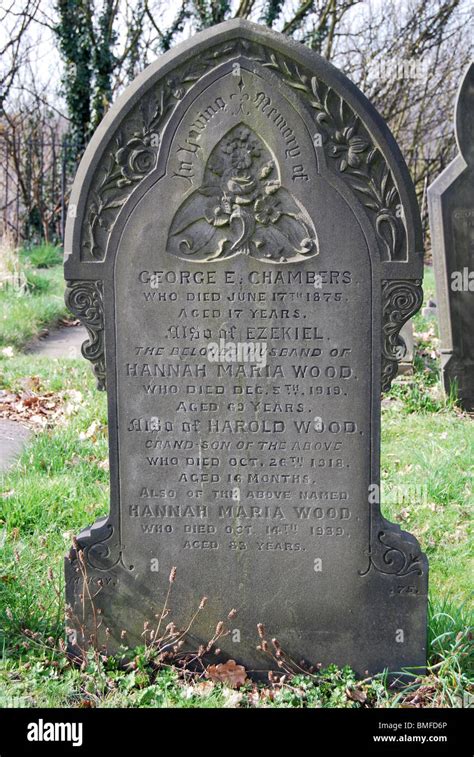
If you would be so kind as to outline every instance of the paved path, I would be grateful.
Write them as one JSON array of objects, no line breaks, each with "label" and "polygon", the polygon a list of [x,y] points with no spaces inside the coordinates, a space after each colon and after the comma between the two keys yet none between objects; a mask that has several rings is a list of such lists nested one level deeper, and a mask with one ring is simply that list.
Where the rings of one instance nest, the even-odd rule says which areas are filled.
[{"label": "paved path", "polygon": [[[31,343],[25,350],[26,354],[33,354],[41,356],[59,358],[75,358],[81,356],[81,345],[88,336],[86,329],[80,325],[68,327],[51,329],[46,336]],[[0,473],[10,467],[18,456],[33,432],[18,422],[4,419],[0,419]]]},{"label": "paved path", "polygon": [[31,343],[26,350],[26,353],[59,358],[77,358],[81,357],[81,346],[88,336],[86,329],[82,325],[53,329],[49,331],[48,335]]},{"label": "paved path", "polygon": [[0,472],[4,471],[12,465],[17,456],[21,453],[24,445],[32,433],[30,429],[17,422],[4,419],[0,419]]}]

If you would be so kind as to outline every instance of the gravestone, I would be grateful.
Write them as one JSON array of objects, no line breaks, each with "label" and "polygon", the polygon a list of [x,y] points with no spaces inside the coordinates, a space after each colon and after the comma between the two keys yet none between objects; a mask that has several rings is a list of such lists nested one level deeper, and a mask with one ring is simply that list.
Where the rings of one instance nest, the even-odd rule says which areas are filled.
[{"label": "gravestone", "polygon": [[379,497],[380,393],[388,388],[404,350],[398,331],[421,305],[422,247],[417,203],[405,164],[386,126],[365,97],[335,68],[300,44],[246,21],[231,21],[200,34],[160,58],[135,80],[101,123],[81,163],[71,197],[66,248],[67,302],[91,333],[82,350],[108,394],[110,462],[110,513],[80,533],[65,563],[70,647],[79,652],[92,642],[115,652],[122,643],[141,644],[164,604],[171,569],[176,566],[168,619],[184,628],[203,596],[209,600],[192,625],[190,644],[206,643],[221,619],[232,632],[219,641],[222,659],[233,658],[258,675],[276,664],[257,649],[260,622],[292,658],[314,664],[351,664],[358,673],[425,665],[427,562],[415,538],[381,516]]},{"label": "gravestone", "polygon": [[424,318],[437,318],[437,309],[436,302],[430,298],[427,303],[426,306],[422,308],[421,312]]},{"label": "gravestone", "polygon": [[400,361],[398,372],[401,375],[411,375],[414,371],[414,335],[413,322],[411,319],[405,323],[400,331],[400,336],[405,345],[405,352]]},{"label": "gravestone", "polygon": [[443,380],[445,389],[448,394],[454,390],[458,396],[462,407],[470,412],[474,410],[474,210],[473,202],[474,172],[474,63],[466,72],[460,87],[455,108],[455,126],[458,154],[428,189],[429,213],[439,321]]}]

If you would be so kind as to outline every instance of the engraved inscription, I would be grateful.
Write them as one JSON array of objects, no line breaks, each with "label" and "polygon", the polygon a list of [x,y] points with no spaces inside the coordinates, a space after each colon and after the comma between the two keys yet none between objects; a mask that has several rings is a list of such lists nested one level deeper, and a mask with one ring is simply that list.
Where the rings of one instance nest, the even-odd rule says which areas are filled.
[{"label": "engraved inscription", "polygon": [[[345,330],[341,313],[351,313],[361,323],[363,302],[358,295],[361,272],[343,268],[326,270],[306,264],[282,269],[256,266],[246,254],[226,266],[166,268],[173,258],[161,258],[161,267],[153,269],[136,267],[135,279],[122,281],[130,296],[143,303],[144,320],[119,351],[118,374],[123,396],[129,397],[122,421],[128,463],[135,472],[135,486],[124,485],[125,527],[142,542],[145,552],[158,539],[162,556],[168,549],[186,551],[287,554],[306,553],[317,545],[321,555],[333,544],[347,545],[362,532],[361,501],[354,495],[353,466],[362,461],[369,427],[363,413],[352,406],[357,394],[368,408],[368,386],[358,382],[367,359],[366,349]],[[240,354],[237,345],[264,345],[266,350]],[[364,563],[354,553],[354,569]],[[209,344],[218,346],[217,356],[210,352]]]}]

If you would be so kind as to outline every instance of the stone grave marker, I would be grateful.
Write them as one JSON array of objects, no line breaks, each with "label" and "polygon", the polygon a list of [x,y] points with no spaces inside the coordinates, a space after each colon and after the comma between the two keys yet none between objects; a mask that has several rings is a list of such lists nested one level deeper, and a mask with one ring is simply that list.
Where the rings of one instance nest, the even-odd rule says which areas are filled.
[{"label": "stone grave marker", "polygon": [[458,154],[428,189],[429,213],[438,310],[444,387],[448,395],[454,387],[463,407],[469,411],[474,410],[474,210],[473,202],[474,184],[474,63],[466,72],[460,87],[455,108],[455,126]]},{"label": "stone grave marker", "polygon": [[403,355],[400,360],[398,371],[399,375],[412,375],[414,371],[414,332],[413,321],[410,319],[405,323],[400,331],[400,336],[405,345],[405,350]]},{"label": "stone grave marker", "polygon": [[379,503],[380,394],[388,388],[404,351],[398,331],[421,305],[422,247],[418,208],[406,167],[388,128],[362,94],[338,70],[300,44],[246,21],[231,21],[197,35],[148,67],[123,94],[95,133],[78,172],[70,203],[65,266],[69,307],[90,332],[82,354],[92,361],[99,385],[108,389],[111,512],[80,533],[65,563],[70,647],[78,652],[94,642],[111,650],[144,642],[144,623],[152,630],[165,600],[171,568],[176,567],[168,620],[184,628],[204,595],[209,600],[192,625],[189,644],[206,643],[221,619],[232,632],[219,641],[222,659],[232,658],[257,674],[277,665],[257,648],[260,622],[291,658],[314,664],[351,664],[358,673],[425,665],[427,562],[415,538],[382,517]]}]

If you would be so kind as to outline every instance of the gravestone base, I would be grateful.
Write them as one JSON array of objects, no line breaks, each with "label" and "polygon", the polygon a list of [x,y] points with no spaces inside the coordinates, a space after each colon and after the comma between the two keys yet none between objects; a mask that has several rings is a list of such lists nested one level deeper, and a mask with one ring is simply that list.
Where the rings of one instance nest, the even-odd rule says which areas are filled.
[{"label": "gravestone base", "polygon": [[[207,664],[232,659],[245,666],[249,675],[256,680],[266,678],[269,670],[280,672],[275,659],[256,649],[260,642],[257,625],[262,623],[271,650],[271,639],[276,638],[296,673],[302,660],[306,671],[310,666],[349,665],[360,678],[389,670],[392,679],[404,680],[404,670],[424,674],[426,661],[427,583],[426,558],[420,554],[416,540],[397,526],[384,522],[383,549],[373,551],[357,571],[350,573],[343,569],[335,576],[304,577],[305,563],[300,557],[287,567],[263,578],[269,592],[257,606],[254,600],[254,579],[250,576],[245,583],[237,573],[227,584],[216,575],[213,579],[201,580],[198,566],[181,566],[172,587],[167,605],[171,610],[161,625],[161,633],[171,621],[181,630],[186,628],[204,596],[207,601],[186,634],[183,651],[196,652],[201,645],[206,646],[220,621],[224,622],[227,635],[218,640],[219,655],[207,654],[204,659]],[[66,585],[69,621],[74,629],[69,635],[69,653],[80,658],[91,645],[109,654],[126,656],[135,646],[151,645],[150,634],[157,626],[169,587],[167,568],[160,577],[152,573],[145,576],[137,568],[119,560],[112,570],[99,570],[87,564],[87,546],[79,562],[75,548],[65,560]],[[101,518],[93,527],[79,534],[76,543],[93,547],[90,537],[96,527],[99,534],[107,520]],[[236,617],[228,621],[228,613],[238,607]],[[285,599],[292,595],[291,604]]]},{"label": "gravestone base", "polygon": [[443,383],[445,390],[448,397],[454,389],[462,407],[468,412],[474,412],[474,361],[467,358],[460,360],[452,352],[447,353],[442,351],[441,356]]}]

